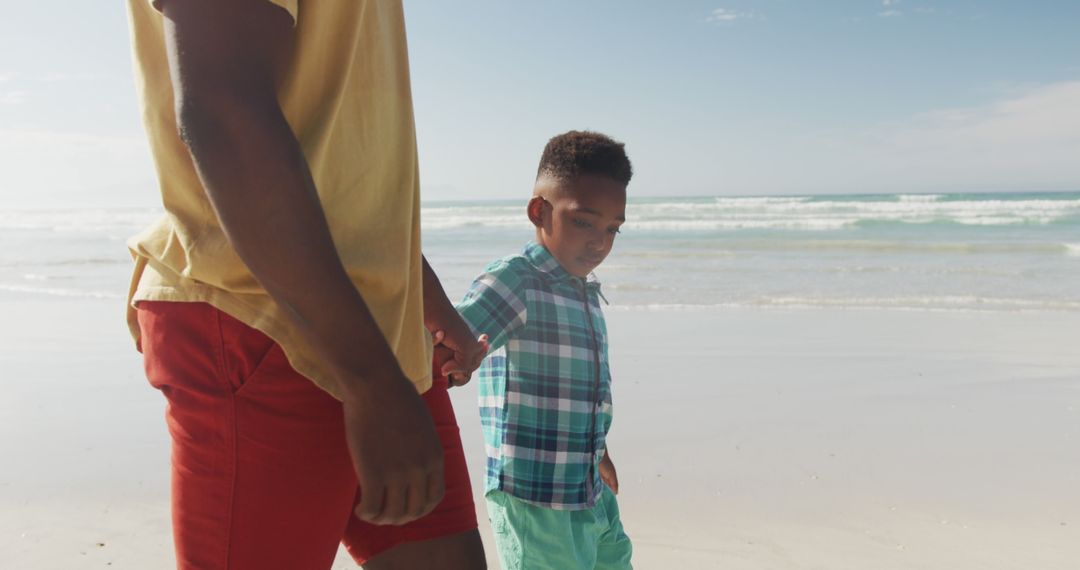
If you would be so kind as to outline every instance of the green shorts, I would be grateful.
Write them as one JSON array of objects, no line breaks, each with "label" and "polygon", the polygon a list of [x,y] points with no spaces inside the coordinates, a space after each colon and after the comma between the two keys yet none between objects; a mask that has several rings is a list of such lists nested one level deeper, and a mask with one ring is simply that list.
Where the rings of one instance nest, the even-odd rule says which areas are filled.
[{"label": "green shorts", "polygon": [[493,491],[486,494],[487,509],[503,570],[627,570],[632,569],[631,563],[632,545],[623,528],[615,495],[605,486],[594,508],[581,510],[560,510],[533,505],[499,491]]}]

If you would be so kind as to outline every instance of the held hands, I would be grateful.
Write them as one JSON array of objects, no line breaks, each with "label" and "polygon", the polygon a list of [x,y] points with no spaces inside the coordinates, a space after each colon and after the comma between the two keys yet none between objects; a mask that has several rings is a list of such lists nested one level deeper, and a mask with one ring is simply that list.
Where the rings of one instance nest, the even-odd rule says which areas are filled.
[{"label": "held hands", "polygon": [[467,328],[464,332],[459,331],[455,334],[449,334],[443,330],[437,330],[433,332],[434,354],[434,361],[443,375],[447,376],[451,386],[460,386],[466,384],[470,380],[472,372],[476,370],[489,350],[488,337],[484,334],[474,340]]},{"label": "held hands", "polygon": [[605,451],[605,455],[601,460],[599,464],[599,471],[602,481],[611,489],[613,493],[617,495],[619,491],[619,486],[617,473],[609,452]]}]

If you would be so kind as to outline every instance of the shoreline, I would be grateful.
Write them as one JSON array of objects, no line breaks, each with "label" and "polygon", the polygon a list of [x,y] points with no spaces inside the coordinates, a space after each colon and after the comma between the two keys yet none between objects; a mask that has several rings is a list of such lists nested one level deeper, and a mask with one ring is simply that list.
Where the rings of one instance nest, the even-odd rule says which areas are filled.
[{"label": "shoreline", "polygon": [[[687,313],[712,313],[754,311],[770,312],[839,311],[865,311],[931,313],[1054,315],[1063,313],[1080,315],[1080,300],[1037,301],[1017,298],[989,298],[971,297],[969,305],[943,306],[933,306],[933,300],[916,298],[908,299],[909,305],[897,304],[874,304],[881,299],[866,298],[856,301],[849,299],[805,299],[766,299],[753,303],[723,303],[701,304],[678,303],[622,304],[615,303],[604,305],[604,313],[641,313],[664,312]],[[95,301],[123,303],[127,295],[111,292],[55,288],[41,288],[19,285],[0,284],[0,304],[24,301],[33,303]],[[949,297],[938,299],[964,300]]]}]

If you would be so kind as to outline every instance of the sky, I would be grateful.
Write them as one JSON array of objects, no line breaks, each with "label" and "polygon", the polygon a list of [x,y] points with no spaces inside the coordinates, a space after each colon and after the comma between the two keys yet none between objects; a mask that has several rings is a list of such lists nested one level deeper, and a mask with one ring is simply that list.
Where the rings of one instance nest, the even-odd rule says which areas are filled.
[{"label": "sky", "polygon": [[[737,1],[405,0],[424,199],[513,199],[529,193],[540,153],[547,138],[570,129],[596,129],[624,142],[635,168],[630,196],[675,196],[909,192],[1080,191],[1080,33],[1080,2],[941,0],[743,0]],[[0,25],[0,208],[157,206],[157,185],[135,100],[124,2],[9,2]]]}]

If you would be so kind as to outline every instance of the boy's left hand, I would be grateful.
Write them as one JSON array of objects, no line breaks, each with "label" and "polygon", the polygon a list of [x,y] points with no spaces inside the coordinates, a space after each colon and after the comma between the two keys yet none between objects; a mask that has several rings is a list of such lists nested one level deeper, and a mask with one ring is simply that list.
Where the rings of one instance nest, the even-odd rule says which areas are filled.
[{"label": "boy's left hand", "polygon": [[617,495],[619,491],[618,477],[616,469],[611,459],[609,451],[605,451],[605,455],[601,460],[599,464],[599,471],[602,481]]},{"label": "boy's left hand", "polygon": [[435,362],[443,375],[447,376],[451,386],[460,386],[466,384],[470,379],[472,372],[476,370],[486,355],[489,347],[486,335],[482,335],[476,339],[458,334],[448,336],[445,330],[438,330],[433,332],[433,342],[435,346]]}]

